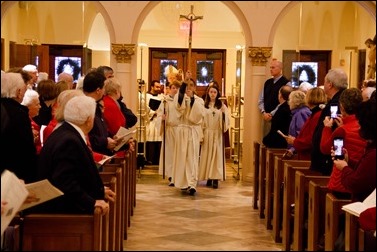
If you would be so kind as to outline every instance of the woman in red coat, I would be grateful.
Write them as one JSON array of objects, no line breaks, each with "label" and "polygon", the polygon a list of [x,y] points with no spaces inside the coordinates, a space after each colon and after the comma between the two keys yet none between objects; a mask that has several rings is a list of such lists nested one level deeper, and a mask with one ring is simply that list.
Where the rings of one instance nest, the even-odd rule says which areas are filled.
[{"label": "woman in red coat", "polygon": [[[343,91],[339,99],[339,104],[341,115],[334,119],[327,116],[323,122],[325,127],[322,132],[321,145],[321,152],[325,154],[331,154],[331,150],[333,149],[333,141],[335,137],[341,137],[344,141],[344,148],[348,149],[349,157],[349,162],[352,168],[356,168],[356,164],[361,158],[364,152],[366,145],[366,140],[360,136],[359,131],[360,126],[355,114],[362,101],[361,91],[357,88],[350,88]],[[332,171],[328,185],[328,188],[334,192],[339,197],[344,197],[349,198],[350,194],[352,191],[345,187],[341,182],[341,176],[342,172],[333,165]],[[332,132],[333,123],[337,123],[338,127]]]},{"label": "woman in red coat", "polygon": [[104,105],[104,109],[103,116],[108,128],[108,130],[112,138],[117,133],[120,127],[126,127],[126,120],[121,110],[117,100],[121,97],[121,86],[119,81],[115,78],[110,78],[105,81],[105,94],[103,98]]}]

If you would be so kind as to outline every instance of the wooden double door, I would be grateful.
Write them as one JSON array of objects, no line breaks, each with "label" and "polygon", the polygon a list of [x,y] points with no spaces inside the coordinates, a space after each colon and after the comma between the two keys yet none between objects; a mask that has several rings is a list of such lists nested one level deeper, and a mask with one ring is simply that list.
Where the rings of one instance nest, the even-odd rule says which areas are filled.
[{"label": "wooden double door", "polygon": [[316,80],[317,86],[322,86],[324,81],[325,76],[331,67],[331,55],[332,51],[328,51],[324,50],[319,51],[315,50],[311,51],[301,51],[297,52],[293,50],[283,50],[283,73],[288,79],[292,80],[294,75],[292,67],[292,62],[316,62],[318,65],[318,71],[316,76]]},{"label": "wooden double door", "polygon": [[188,62],[188,49],[170,48],[149,48],[149,84],[153,80],[160,80],[161,83],[166,84],[166,74],[168,65],[172,65],[177,69],[181,69],[184,73],[189,69],[191,70],[193,79],[197,81],[197,95],[201,97],[204,93],[209,83],[215,80],[219,83],[220,89],[222,88],[221,82],[224,78],[224,87],[226,87],[225,78],[226,54],[226,50],[218,49],[192,49],[191,56],[191,62]]}]

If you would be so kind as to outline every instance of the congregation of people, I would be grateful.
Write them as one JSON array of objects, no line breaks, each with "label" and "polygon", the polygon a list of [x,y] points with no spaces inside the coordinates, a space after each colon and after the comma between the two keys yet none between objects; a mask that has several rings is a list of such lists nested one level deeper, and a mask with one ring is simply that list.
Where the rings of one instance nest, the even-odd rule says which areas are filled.
[{"label": "congregation of people", "polygon": [[[165,76],[167,80],[165,86],[158,80],[151,81],[149,90],[145,95],[146,114],[137,116],[126,106],[121,91],[122,83],[114,75],[113,68],[106,66],[93,68],[75,82],[72,75],[64,72],[59,75],[57,83],[38,71],[34,65],[28,65],[22,68],[9,69],[1,74],[1,132],[3,156],[1,160],[1,171],[8,169],[26,183],[47,179],[56,187],[62,191],[64,195],[29,209],[28,212],[71,213],[92,213],[95,207],[99,205],[104,215],[109,211],[109,201],[114,201],[116,194],[104,185],[99,175],[101,168],[100,161],[111,156],[123,156],[128,152],[139,151],[133,137],[119,150],[114,150],[121,140],[117,135],[118,129],[137,127],[142,119],[147,134],[143,142],[146,146],[146,163],[159,166],[159,174],[168,177],[168,185],[194,196],[197,192],[200,181],[206,181],[206,186],[218,189],[220,182],[226,179],[224,142],[228,142],[224,133],[230,128],[230,115],[227,107],[221,98],[221,91],[215,80],[208,86],[203,97],[196,95],[196,83],[189,70],[185,74],[171,66]],[[355,201],[362,201],[376,189],[376,80],[365,80],[359,88],[350,88],[347,74],[341,69],[330,69],[319,87],[303,81],[299,87],[292,87],[290,82],[282,73],[283,63],[273,58],[270,64],[271,78],[267,79],[259,96],[258,107],[262,115],[263,143],[268,148],[285,148],[284,159],[309,160],[311,170],[330,176],[328,188],[338,197]],[[344,159],[335,159],[333,140],[340,137],[344,140]],[[330,117],[330,105],[339,107],[335,118]],[[7,203],[2,198],[2,215]],[[22,158],[14,158],[17,153],[22,153]]]},{"label": "congregation of people", "polygon": [[[104,216],[109,210],[109,201],[115,201],[116,194],[104,185],[100,178],[101,160],[114,156],[122,157],[128,152],[134,152],[137,147],[132,136],[120,151],[114,148],[123,140],[118,138],[117,133],[121,127],[129,129],[137,125],[139,118],[126,105],[122,100],[121,83],[115,76],[111,67],[103,66],[91,69],[75,83],[71,74],[64,72],[59,75],[56,82],[45,73],[38,73],[36,66],[28,65],[23,68],[10,69],[6,72],[2,71],[1,124],[2,147],[6,150],[5,157],[1,162],[2,172],[6,169],[12,172],[24,183],[30,183],[45,179],[49,180],[51,184],[63,192],[61,196],[25,210],[21,214],[38,213],[76,213],[83,214],[93,213],[95,207],[100,207]],[[218,85],[209,85],[204,99],[196,95],[196,84],[189,71],[183,76],[182,71],[170,72],[164,94],[161,90],[159,81],[154,81],[147,98],[148,113],[144,119],[147,125],[147,134],[146,143],[160,143],[148,146],[147,157],[161,167],[160,171],[170,179],[168,184],[192,195],[196,193],[199,180],[207,180],[207,185],[218,189],[220,181],[225,180],[224,132],[228,130],[230,122],[227,106],[220,100],[220,91]],[[160,104],[152,109],[149,105],[152,96],[158,97]],[[2,198],[2,214],[7,207],[7,201]],[[22,158],[14,158],[14,150],[22,154]]]},{"label": "congregation of people", "polygon": [[[376,81],[372,79],[364,80],[360,88],[349,86],[347,74],[340,68],[329,69],[323,81],[323,85],[303,89],[299,87],[292,87],[291,83],[283,76],[282,71],[283,63],[277,60],[273,60],[270,65],[271,78],[266,81],[260,96],[258,105],[262,115],[264,134],[262,142],[267,148],[278,148],[287,149],[281,159],[293,159],[310,161],[309,169],[322,175],[330,177],[327,186],[328,190],[338,198],[361,202],[376,189]],[[367,231],[371,231],[371,236],[375,245],[376,215],[375,206],[361,216],[359,223],[363,223],[363,227],[368,226]],[[335,250],[344,250],[344,236],[345,220],[344,214],[339,216],[339,226],[340,230],[336,244]],[[335,138],[341,138],[345,142],[342,148],[343,158],[335,156],[334,142]],[[330,116],[330,106],[337,106],[335,117]],[[279,129],[282,134],[278,133]]]}]

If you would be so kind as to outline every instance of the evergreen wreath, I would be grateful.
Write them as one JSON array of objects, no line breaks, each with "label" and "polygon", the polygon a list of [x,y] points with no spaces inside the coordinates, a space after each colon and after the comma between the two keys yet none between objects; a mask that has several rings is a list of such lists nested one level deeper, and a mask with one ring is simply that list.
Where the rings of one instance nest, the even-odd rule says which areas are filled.
[{"label": "evergreen wreath", "polygon": [[292,81],[293,83],[297,83],[297,87],[298,86],[301,84],[299,78],[302,72],[303,71],[305,71],[307,73],[308,77],[308,82],[313,85],[315,85],[314,84],[316,80],[316,75],[314,71],[310,65],[298,65],[292,72]]},{"label": "evergreen wreath", "polygon": [[69,65],[73,67],[73,79],[76,80],[80,77],[81,69],[78,62],[73,60],[69,58],[63,60],[61,60],[58,65],[57,70],[57,75],[58,75],[63,72],[64,68],[65,65]]}]

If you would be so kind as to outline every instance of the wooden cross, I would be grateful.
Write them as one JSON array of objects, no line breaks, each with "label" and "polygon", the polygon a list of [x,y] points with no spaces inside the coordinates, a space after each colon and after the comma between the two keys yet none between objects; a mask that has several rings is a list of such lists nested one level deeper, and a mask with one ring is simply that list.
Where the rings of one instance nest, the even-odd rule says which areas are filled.
[{"label": "wooden cross", "polygon": [[189,39],[188,60],[188,66],[187,70],[189,71],[190,70],[191,62],[191,56],[192,38],[192,25],[193,21],[195,21],[199,19],[203,19],[203,16],[196,16],[193,12],[194,7],[195,6],[191,5],[191,10],[189,14],[187,15],[180,15],[180,18],[185,18],[185,19],[190,21]]}]

